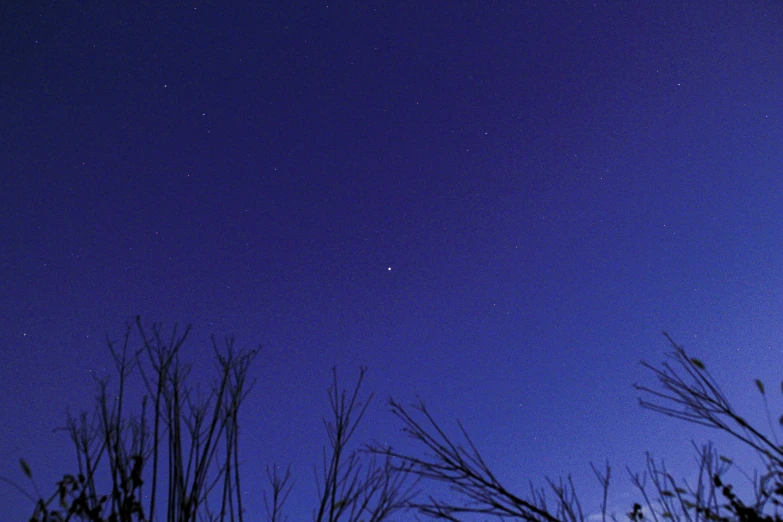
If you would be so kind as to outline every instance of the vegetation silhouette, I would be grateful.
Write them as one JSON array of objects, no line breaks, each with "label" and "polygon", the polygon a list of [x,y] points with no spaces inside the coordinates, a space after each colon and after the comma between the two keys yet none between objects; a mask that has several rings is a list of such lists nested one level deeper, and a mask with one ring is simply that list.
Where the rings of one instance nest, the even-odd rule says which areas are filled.
[{"label": "vegetation silhouette", "polygon": [[[22,472],[32,484],[33,494],[7,478],[1,479],[24,493],[35,504],[30,522],[87,521],[91,522],[192,521],[244,521],[246,517],[240,493],[238,435],[240,406],[254,384],[246,382],[249,368],[259,350],[237,351],[232,338],[226,338],[222,350],[212,338],[218,373],[217,383],[205,399],[185,383],[190,368],[180,363],[178,353],[191,328],[178,335],[176,325],[167,337],[158,323],[147,333],[138,317],[127,328],[121,350],[108,342],[119,375],[118,392],[110,395],[107,380],[98,380],[99,394],[94,414],[69,415],[66,428],[76,448],[78,473],[65,475],[48,498],[41,496],[28,463],[20,459]],[[453,437],[444,430],[421,401],[409,407],[389,398],[390,410],[422,452],[409,453],[376,443],[352,450],[348,449],[373,395],[362,398],[361,389],[366,370],[363,366],[352,390],[339,387],[336,369],[328,393],[331,414],[323,420],[328,438],[320,473],[316,476],[318,499],[312,515],[315,522],[382,522],[403,514],[456,522],[475,520],[479,517],[534,522],[577,522],[618,520],[607,508],[612,467],[592,468],[603,490],[600,515],[585,515],[571,478],[551,481],[526,493],[514,492],[499,481],[459,421],[459,436]],[[726,432],[761,457],[765,470],[751,478],[752,497],[743,501],[725,477],[734,462],[717,452],[712,443],[695,445],[698,465],[696,482],[679,481],[648,453],[643,473],[628,471],[641,499],[621,516],[633,522],[780,522],[783,497],[783,447],[777,443],[763,382],[754,382],[764,401],[769,430],[754,427],[733,408],[703,363],[664,333],[673,350],[661,366],[642,363],[656,378],[659,388],[637,385],[641,407],[681,420]],[[268,486],[263,493],[267,521],[285,522],[284,506],[292,488],[290,468],[281,474],[275,465],[267,468]],[[138,368],[147,390],[138,415],[126,414],[124,400],[127,378]],[[442,496],[421,493],[428,485],[445,484],[452,495]],[[141,347],[131,356],[128,352],[134,330],[141,337]]]},{"label": "vegetation silhouette", "polygon": [[[227,337],[222,348],[212,339],[218,376],[216,383],[206,398],[185,383],[191,368],[181,363],[178,354],[190,331],[189,326],[180,334],[176,325],[167,336],[160,324],[154,324],[148,333],[138,316],[134,322],[127,325],[121,349],[107,342],[119,376],[117,393],[109,392],[108,379],[98,380],[99,395],[94,413],[69,416],[65,428],[76,448],[78,473],[65,475],[48,498],[40,494],[29,465],[21,459],[22,472],[33,485],[33,494],[7,478],[1,479],[19,490],[35,504],[29,522],[61,522],[74,520],[93,522],[134,522],[165,520],[170,522],[221,521],[245,521],[239,470],[239,415],[241,405],[254,383],[247,383],[248,369],[260,350],[236,350],[233,338]],[[384,520],[410,504],[415,481],[387,459],[348,447],[370,401],[359,396],[366,368],[361,368],[357,382],[351,393],[338,387],[336,369],[328,392],[332,415],[324,421],[329,440],[318,485],[319,502],[313,516],[316,522]],[[267,468],[269,487],[263,492],[268,521],[286,522],[283,507],[292,487],[290,470],[281,475],[275,465]],[[139,414],[128,414],[125,402],[127,380],[136,369],[141,374],[146,390]],[[141,347],[129,354],[135,333],[139,334]]]},{"label": "vegetation silhouette", "polygon": [[[783,499],[783,447],[777,444],[762,382],[757,379],[755,383],[764,400],[770,432],[752,426],[732,406],[702,361],[689,355],[664,332],[666,338],[673,348],[668,361],[657,367],[645,362],[641,362],[657,379],[660,389],[633,385],[642,394],[640,405],[644,408],[678,419],[723,431],[754,450],[764,463],[764,472],[752,478],[753,499],[743,501],[724,477],[733,464],[730,459],[718,453],[711,442],[695,447],[697,451],[698,473],[695,483],[680,482],[648,453],[645,470],[642,474],[629,471],[633,484],[644,501],[635,503],[625,515],[632,522],[673,520],[680,522],[781,522],[781,503]],[[424,448],[423,456],[396,452],[392,449],[372,446],[371,451],[393,458],[409,473],[425,481],[444,483],[456,494],[456,500],[439,498],[414,499],[410,506],[427,517],[451,521],[475,520],[476,515],[532,522],[587,522],[588,516],[584,513],[571,478],[554,481],[547,478],[547,486],[542,488],[531,487],[528,494],[515,493],[500,483],[460,423],[460,440],[449,436],[420,402],[408,409],[390,398],[391,411],[402,421],[404,431]],[[612,468],[607,463],[604,469],[592,468],[603,489],[601,514],[588,519],[617,520],[617,515],[608,512],[608,495]],[[778,422],[783,425],[783,415]]]}]

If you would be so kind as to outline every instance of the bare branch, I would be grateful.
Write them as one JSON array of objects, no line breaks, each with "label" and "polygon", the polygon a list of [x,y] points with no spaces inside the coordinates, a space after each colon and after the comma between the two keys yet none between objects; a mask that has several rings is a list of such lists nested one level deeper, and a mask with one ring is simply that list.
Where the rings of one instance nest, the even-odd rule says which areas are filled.
[{"label": "bare branch", "polygon": [[391,399],[389,403],[393,414],[403,422],[403,431],[413,439],[423,444],[428,454],[422,457],[399,453],[391,449],[375,445],[371,450],[379,454],[384,454],[400,463],[397,467],[422,479],[445,483],[456,493],[466,500],[458,503],[429,497],[427,502],[412,503],[422,514],[444,520],[461,521],[463,515],[476,514],[506,517],[534,522],[583,522],[584,516],[570,480],[557,482],[549,481],[549,486],[557,504],[553,513],[546,506],[546,493],[540,490],[533,490],[532,498],[526,499],[514,494],[503,486],[496,477],[461,424],[459,428],[467,447],[453,441],[435,421],[422,402],[412,408],[424,417],[425,423],[420,423],[400,404]]}]

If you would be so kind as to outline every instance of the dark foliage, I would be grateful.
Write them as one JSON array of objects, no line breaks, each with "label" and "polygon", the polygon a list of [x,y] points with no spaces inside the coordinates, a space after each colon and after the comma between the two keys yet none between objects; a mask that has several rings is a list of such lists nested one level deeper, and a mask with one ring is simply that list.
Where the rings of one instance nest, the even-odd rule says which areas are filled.
[{"label": "dark foliage", "polygon": [[[189,368],[179,362],[178,353],[190,329],[164,337],[158,324],[148,334],[138,320],[128,327],[121,350],[108,342],[119,375],[118,392],[110,393],[107,379],[98,381],[99,395],[94,413],[69,416],[66,428],[76,449],[78,473],[65,475],[47,499],[38,492],[28,463],[19,461],[23,472],[33,485],[34,495],[7,479],[1,479],[24,493],[36,506],[29,522],[142,522],[164,519],[169,522],[222,521],[243,522],[245,516],[240,491],[238,419],[241,404],[252,386],[246,382],[248,369],[259,350],[236,351],[230,337],[221,350],[213,340],[219,378],[207,398],[198,397],[185,383]],[[313,514],[314,522],[381,522],[408,511],[425,517],[456,522],[490,518],[534,522],[586,522],[596,518],[585,515],[571,479],[547,480],[545,486],[518,493],[502,484],[460,423],[458,438],[451,437],[421,402],[408,409],[391,398],[388,404],[407,435],[419,445],[422,453],[406,453],[378,444],[351,450],[352,440],[373,396],[360,397],[366,368],[361,368],[353,390],[339,388],[336,369],[328,393],[331,414],[323,420],[329,440],[323,451],[323,465],[316,472],[318,499]],[[783,447],[777,443],[763,382],[754,382],[764,401],[769,429],[753,426],[735,410],[703,363],[666,336],[674,350],[660,367],[642,363],[655,377],[659,387],[638,386],[641,407],[677,419],[721,430],[755,451],[764,463],[764,471],[750,479],[754,490],[750,499],[741,499],[725,476],[734,465],[731,459],[719,454],[711,443],[695,446],[698,464],[697,477],[692,483],[676,479],[648,453],[646,469],[640,473],[627,470],[641,498],[623,516],[633,522],[783,522]],[[290,469],[281,475],[276,465],[266,469],[270,488],[264,495],[267,519],[272,522],[287,522],[283,508],[292,488]],[[126,381],[137,368],[147,389],[138,415],[127,414],[123,403]],[[611,471],[609,464],[602,469],[592,468],[603,489],[600,519],[617,521],[617,515],[607,510]],[[419,494],[418,485],[445,484],[452,493],[445,497]],[[139,333],[141,347],[129,356],[132,331]],[[97,481],[99,472],[108,476],[108,480]],[[217,499],[215,510],[208,503]]]}]

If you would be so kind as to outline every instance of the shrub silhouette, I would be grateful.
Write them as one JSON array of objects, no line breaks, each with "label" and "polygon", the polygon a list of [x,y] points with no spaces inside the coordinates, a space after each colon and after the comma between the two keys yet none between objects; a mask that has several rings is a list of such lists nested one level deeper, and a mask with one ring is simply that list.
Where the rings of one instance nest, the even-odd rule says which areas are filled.
[{"label": "shrub silhouette", "polygon": [[[657,379],[660,389],[634,385],[641,394],[640,405],[644,408],[678,419],[721,430],[754,450],[761,457],[765,467],[764,473],[753,480],[754,493],[752,501],[742,501],[725,480],[725,474],[732,465],[731,460],[719,454],[711,443],[696,447],[699,466],[696,483],[692,485],[678,481],[648,453],[646,470],[642,474],[630,472],[633,484],[642,496],[643,503],[635,503],[625,515],[632,522],[673,520],[687,522],[781,522],[780,510],[783,499],[783,447],[776,444],[774,435],[750,425],[731,405],[701,360],[690,356],[664,332],[673,350],[669,355],[669,361],[658,367],[642,363]],[[547,486],[526,494],[516,493],[500,483],[460,423],[458,439],[450,436],[433,417],[422,401],[408,408],[390,398],[389,404],[392,412],[403,423],[403,431],[423,448],[421,454],[402,453],[375,445],[370,450],[392,458],[409,473],[423,480],[444,483],[457,496],[456,500],[432,497],[416,499],[410,504],[424,516],[451,521],[474,520],[476,515],[535,522],[586,522],[588,517],[584,514],[571,478],[555,481],[547,479]],[[612,469],[608,464],[602,470],[592,467],[603,488],[601,522],[617,517],[608,512],[607,501]],[[767,406],[764,385],[759,379],[755,383]]]},{"label": "shrub silhouette", "polygon": [[[253,383],[247,383],[248,369],[260,350],[236,350],[233,338],[227,337],[222,348],[212,339],[218,374],[217,383],[204,399],[185,383],[190,369],[179,362],[179,351],[188,336],[190,326],[180,334],[176,326],[166,336],[161,325],[155,323],[148,333],[139,317],[127,327],[121,349],[108,342],[119,378],[117,394],[109,393],[108,379],[98,380],[99,395],[93,415],[68,416],[66,429],[76,449],[78,474],[66,474],[47,499],[40,494],[28,463],[20,459],[23,474],[33,483],[33,495],[8,479],[2,479],[23,492],[35,505],[29,522],[60,522],[74,520],[94,522],[139,522],[158,520],[189,522],[199,520],[243,521],[245,516],[241,496],[238,449],[239,410]],[[370,401],[359,398],[365,369],[361,368],[356,386],[351,393],[339,388],[336,370],[329,394],[332,416],[324,422],[329,437],[322,478],[318,483],[319,503],[313,518],[319,522],[372,520],[381,521],[407,506],[413,495],[413,484],[387,459],[379,459],[366,452],[348,451],[348,445]],[[284,522],[283,506],[291,490],[290,473],[278,474],[276,465],[266,469],[271,491],[264,496],[269,521]],[[127,414],[125,401],[127,378],[138,369],[146,388],[139,414]],[[135,332],[140,338],[141,348],[129,355]],[[209,506],[208,497],[219,501],[216,510]],[[99,481],[99,474],[109,475]]]},{"label": "shrub silhouette", "polygon": [[[224,520],[244,521],[238,457],[239,408],[253,384],[246,382],[248,369],[259,350],[236,351],[232,338],[226,338],[223,350],[212,339],[218,371],[218,382],[205,399],[196,396],[185,383],[189,368],[179,363],[178,352],[189,332],[189,327],[179,336],[176,327],[165,337],[161,325],[154,325],[148,334],[138,319],[127,327],[121,350],[108,343],[119,378],[117,395],[109,394],[107,380],[98,380],[100,394],[93,415],[68,416],[67,430],[77,450],[78,473],[64,475],[48,499],[40,494],[28,464],[20,459],[21,470],[33,484],[32,494],[6,478],[2,479],[24,493],[35,504],[30,522],[68,521],[113,522]],[[420,401],[409,408],[389,398],[390,411],[401,421],[403,432],[419,444],[421,453],[405,453],[375,443],[350,452],[349,445],[373,395],[361,399],[361,388],[366,369],[361,367],[355,387],[351,391],[339,388],[336,369],[328,393],[331,415],[324,421],[329,441],[317,484],[318,500],[312,516],[315,522],[381,522],[408,511],[430,518],[458,522],[484,517],[533,522],[585,522],[594,518],[585,515],[570,477],[556,481],[547,479],[545,487],[518,494],[500,483],[461,424],[458,439],[448,435]],[[673,349],[668,360],[658,367],[642,362],[657,380],[658,388],[636,385],[642,407],[676,419],[721,430],[752,449],[763,460],[764,472],[751,479],[754,492],[750,500],[742,500],[725,478],[734,462],[718,453],[712,443],[694,445],[698,461],[697,480],[691,484],[678,480],[648,453],[643,473],[628,472],[643,501],[633,504],[623,516],[632,522],[782,522],[783,490],[783,447],[776,443],[764,385],[759,379],[754,382],[763,399],[770,430],[754,427],[734,409],[701,360],[690,356],[665,333]],[[270,487],[264,493],[267,519],[273,522],[286,522],[283,507],[292,489],[290,470],[280,475],[275,465],[266,469]],[[141,374],[147,390],[138,415],[127,415],[123,401],[126,379],[137,368]],[[601,521],[618,518],[606,508],[612,469],[607,463],[603,469],[592,468],[603,489]],[[421,494],[417,488],[432,483],[445,484],[456,496],[445,498]],[[141,336],[141,349],[128,356],[133,331]],[[206,499],[217,497],[219,506],[214,512]],[[109,476],[103,483],[98,480],[99,471]],[[148,500],[141,494],[149,483]],[[144,370],[143,359],[153,370]]]}]

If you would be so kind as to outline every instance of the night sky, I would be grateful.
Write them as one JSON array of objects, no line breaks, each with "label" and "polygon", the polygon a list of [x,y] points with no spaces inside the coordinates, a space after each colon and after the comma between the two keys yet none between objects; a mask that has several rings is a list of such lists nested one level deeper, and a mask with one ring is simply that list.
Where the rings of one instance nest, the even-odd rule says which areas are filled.
[{"label": "night sky", "polygon": [[[522,493],[549,477],[572,474],[589,513],[601,502],[589,463],[611,462],[617,472],[613,498],[626,510],[630,489],[623,466],[641,469],[646,449],[665,459],[678,477],[692,471],[690,440],[706,433],[638,408],[634,382],[652,382],[638,361],[661,362],[669,349],[663,329],[706,363],[738,405],[759,409],[753,377],[778,383],[783,331],[783,6],[776,1],[348,2],[180,3],[175,7],[99,2],[89,4],[10,2],[2,8],[0,87],[0,474],[27,485],[17,461],[27,459],[43,493],[76,464],[68,435],[51,430],[65,424],[66,412],[93,408],[94,376],[113,375],[105,335],[119,341],[130,319],[194,326],[184,354],[193,367],[192,384],[212,382],[210,335],[234,334],[239,347],[263,346],[250,377],[259,379],[245,405],[241,430],[248,515],[260,520],[264,466],[290,463],[297,483],[287,506],[292,520],[308,520],[316,499],[312,466],[319,462],[332,366],[349,386],[362,365],[369,366],[365,390],[376,395],[356,442],[402,440],[384,401],[390,395],[407,405],[420,396],[449,430],[459,417],[501,479]],[[0,518],[21,520],[33,507],[16,490],[0,483]]]}]

